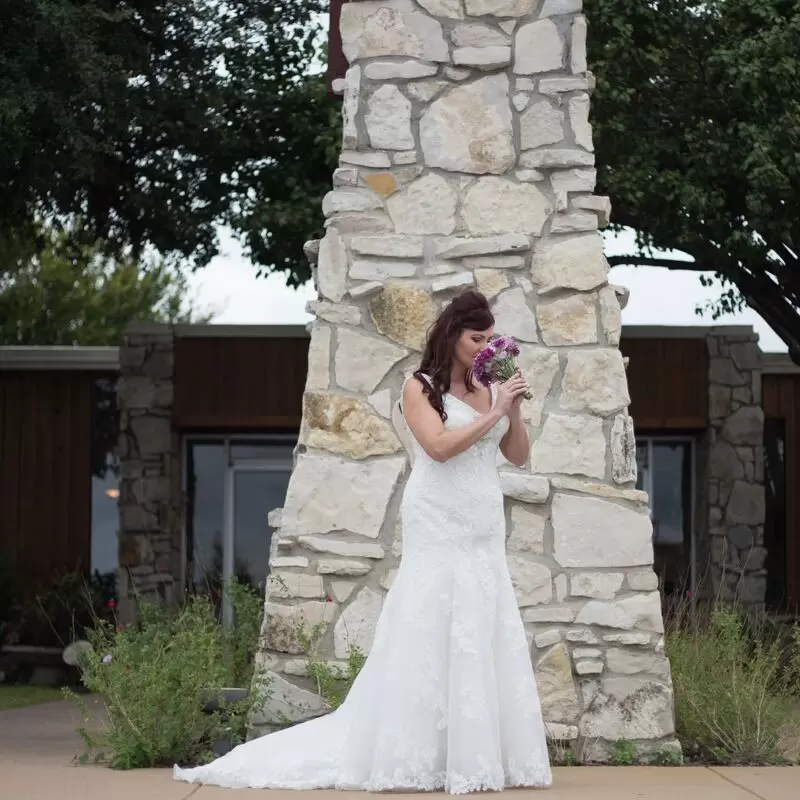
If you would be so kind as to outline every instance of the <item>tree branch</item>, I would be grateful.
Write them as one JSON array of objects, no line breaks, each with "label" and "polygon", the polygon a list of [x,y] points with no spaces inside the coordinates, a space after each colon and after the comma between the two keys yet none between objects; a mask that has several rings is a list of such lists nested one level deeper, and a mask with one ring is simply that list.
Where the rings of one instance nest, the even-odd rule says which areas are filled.
[{"label": "tree branch", "polygon": [[623,265],[661,267],[678,270],[689,271],[708,271],[708,269],[695,261],[686,261],[675,259],[652,258],[635,255],[621,255],[617,256],[612,256],[607,259],[610,266],[618,266]]}]

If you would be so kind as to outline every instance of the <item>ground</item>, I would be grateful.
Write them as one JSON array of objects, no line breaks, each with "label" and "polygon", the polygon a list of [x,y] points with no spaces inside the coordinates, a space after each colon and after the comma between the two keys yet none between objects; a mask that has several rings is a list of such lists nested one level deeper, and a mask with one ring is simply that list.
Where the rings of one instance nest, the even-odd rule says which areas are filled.
[{"label": "ground", "polygon": [[[83,800],[240,800],[251,796],[269,800],[365,800],[361,792],[317,792],[300,795],[290,792],[246,792],[194,786],[173,781],[169,770],[148,770],[116,772],[98,766],[75,766],[71,761],[82,749],[74,727],[81,722],[77,711],[69,702],[61,701],[0,710],[0,780],[3,800],[50,800],[57,797],[79,797]],[[754,768],[703,768],[576,767],[556,769],[554,788],[547,792],[516,791],[511,793],[516,800],[675,800],[783,800],[797,795],[800,767]],[[393,794],[391,800],[401,800],[401,796]]]},{"label": "ground", "polygon": [[56,688],[25,685],[0,685],[0,711],[9,709],[35,705],[40,703],[57,701],[63,698],[61,690]]}]

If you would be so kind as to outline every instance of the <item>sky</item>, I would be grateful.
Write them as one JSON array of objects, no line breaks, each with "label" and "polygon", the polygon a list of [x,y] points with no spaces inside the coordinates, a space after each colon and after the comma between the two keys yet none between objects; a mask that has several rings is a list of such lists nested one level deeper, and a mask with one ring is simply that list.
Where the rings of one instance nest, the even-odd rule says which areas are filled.
[{"label": "sky", "polygon": [[[315,298],[313,285],[309,284],[296,290],[287,287],[282,274],[256,278],[257,269],[243,254],[241,247],[230,235],[222,234],[222,253],[206,268],[194,274],[191,281],[194,298],[199,305],[215,312],[214,322],[220,324],[306,324],[312,317],[305,312],[306,303]],[[623,325],[752,325],[760,337],[761,349],[766,352],[786,352],[786,346],[757,313],[749,309],[735,315],[727,315],[714,322],[709,315],[701,317],[696,314],[696,308],[719,295],[719,287],[702,287],[699,272],[677,272],[660,268],[623,266],[612,268],[610,282],[630,288],[630,301],[623,313]],[[626,232],[618,236],[605,234],[607,256],[634,253],[632,233]]]}]

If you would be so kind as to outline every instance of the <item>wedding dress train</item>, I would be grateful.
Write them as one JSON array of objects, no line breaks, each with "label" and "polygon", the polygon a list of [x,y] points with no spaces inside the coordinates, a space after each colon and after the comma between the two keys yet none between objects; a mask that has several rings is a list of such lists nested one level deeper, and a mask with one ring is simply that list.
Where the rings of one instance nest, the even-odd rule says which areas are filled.
[{"label": "wedding dress train", "polygon": [[[399,790],[444,790],[453,794],[517,787],[548,787],[551,779],[544,725],[526,638],[505,558],[505,515],[496,464],[498,446],[509,424],[505,418],[469,450],[443,463],[432,460],[412,438],[414,465],[402,500],[403,552],[400,567],[384,604],[369,657],[342,706],[329,715],[247,742],[210,764],[173,772],[178,780],[237,788]],[[469,424],[479,413],[452,395],[444,396],[448,430]]]}]

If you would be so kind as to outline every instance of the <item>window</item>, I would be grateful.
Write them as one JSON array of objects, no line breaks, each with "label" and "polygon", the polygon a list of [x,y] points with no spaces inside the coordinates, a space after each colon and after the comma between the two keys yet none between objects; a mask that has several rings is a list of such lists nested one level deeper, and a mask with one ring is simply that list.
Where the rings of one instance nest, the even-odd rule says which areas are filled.
[{"label": "window", "polygon": [[115,576],[118,566],[118,538],[119,520],[118,509],[119,487],[119,463],[116,453],[119,425],[116,397],[117,387],[116,379],[95,379],[92,389],[92,440],[91,444],[92,474],[91,535],[91,572],[106,576]]},{"label": "window", "polygon": [[638,488],[649,492],[653,530],[654,566],[665,598],[693,590],[695,585],[693,521],[694,517],[694,448],[692,439],[679,437],[637,437]]},{"label": "window", "polygon": [[222,594],[223,584],[233,576],[264,593],[268,571],[269,552],[273,530],[268,523],[268,513],[283,506],[293,463],[293,451],[296,437],[287,435],[264,438],[188,438],[185,443],[186,453],[187,538],[188,574],[192,590],[212,594],[224,621],[231,620],[231,609]]}]

